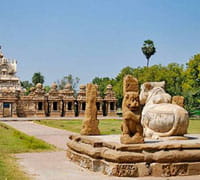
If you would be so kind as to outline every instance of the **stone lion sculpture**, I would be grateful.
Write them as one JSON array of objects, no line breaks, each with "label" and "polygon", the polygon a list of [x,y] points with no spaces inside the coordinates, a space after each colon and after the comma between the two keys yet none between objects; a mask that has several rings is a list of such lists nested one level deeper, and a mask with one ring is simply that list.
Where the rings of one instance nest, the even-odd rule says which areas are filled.
[{"label": "stone lion sculpture", "polygon": [[[134,91],[133,91],[135,87],[133,87],[138,85],[137,79],[133,78],[133,77],[129,75],[124,78],[124,87],[125,85],[124,92],[124,96],[122,104],[123,117],[123,121],[121,126],[122,134],[120,138],[121,143],[126,144],[138,143],[142,143],[144,142],[143,133],[143,128],[140,121],[141,121],[141,110],[139,100],[139,93]],[[139,87],[135,88],[138,89],[138,88]]]},{"label": "stone lion sculpture", "polygon": [[165,82],[146,82],[141,86],[140,99],[140,103],[145,105],[142,111],[142,118],[141,122],[144,129],[144,135],[147,137],[151,137],[155,138],[173,136],[182,136],[187,133],[187,130],[189,122],[188,117],[188,113],[184,108],[179,106],[175,104],[171,104],[171,96],[167,93],[164,91]]}]

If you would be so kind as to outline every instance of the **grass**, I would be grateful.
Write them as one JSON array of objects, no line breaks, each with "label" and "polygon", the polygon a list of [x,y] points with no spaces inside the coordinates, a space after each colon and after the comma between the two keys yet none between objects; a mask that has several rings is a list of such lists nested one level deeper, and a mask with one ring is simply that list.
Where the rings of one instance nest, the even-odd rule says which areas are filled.
[{"label": "grass", "polygon": [[27,135],[16,130],[7,125],[0,123],[0,179],[3,180],[20,180],[29,179],[27,175],[21,171],[20,171],[15,159],[12,155],[12,153],[36,152],[46,151],[57,149],[53,146],[48,144],[43,141]]},{"label": "grass", "polygon": [[20,171],[18,166],[16,162],[16,159],[14,158],[9,154],[0,153],[0,179],[3,180],[27,180],[29,179],[27,174],[23,173],[25,172]]},{"label": "grass", "polygon": [[[44,125],[48,126],[62,129],[78,133],[80,132],[82,124],[82,120],[77,120],[78,119],[74,120],[37,120],[33,122],[35,122]],[[99,120],[99,126],[101,133],[102,134],[106,135],[107,134],[120,134],[121,131],[120,128],[122,120],[111,119],[108,119],[104,120]]]},{"label": "grass", "polygon": [[[48,126],[62,129],[78,133],[80,132],[82,124],[82,120],[40,120],[38,121],[34,121],[37,123]],[[99,126],[101,134],[105,135],[114,134],[120,134],[121,132],[120,128],[122,120],[110,119],[99,120]],[[197,120],[190,120],[188,131],[188,133],[193,134],[200,134],[200,119],[195,119]]]},{"label": "grass", "polygon": [[200,119],[191,119],[189,124],[188,133],[193,134],[200,134]]}]

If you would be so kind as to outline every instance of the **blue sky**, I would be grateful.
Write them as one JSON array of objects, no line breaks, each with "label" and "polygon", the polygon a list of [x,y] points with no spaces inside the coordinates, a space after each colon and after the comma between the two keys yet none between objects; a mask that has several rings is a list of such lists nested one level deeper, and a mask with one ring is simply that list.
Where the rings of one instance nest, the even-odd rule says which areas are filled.
[{"label": "blue sky", "polygon": [[0,0],[0,43],[3,48],[4,55],[11,59],[15,58],[18,62],[18,75],[21,80],[30,80],[34,72],[41,72],[45,77],[45,84],[50,84],[66,75],[71,74],[80,78],[80,83],[88,83],[95,77],[115,77],[123,67],[129,66],[133,67],[146,66],[146,60],[140,49],[144,40],[151,39],[154,41],[157,51],[150,61],[150,65],[159,64],[166,65],[173,62],[184,64],[195,54],[200,53],[200,0],[53,0]]}]

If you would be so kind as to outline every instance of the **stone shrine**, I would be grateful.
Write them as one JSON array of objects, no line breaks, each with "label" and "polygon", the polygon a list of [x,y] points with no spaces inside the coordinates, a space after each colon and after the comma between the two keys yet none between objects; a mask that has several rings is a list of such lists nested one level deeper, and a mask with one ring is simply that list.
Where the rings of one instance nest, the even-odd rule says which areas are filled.
[{"label": "stone shrine", "polygon": [[117,99],[116,99],[114,91],[112,89],[112,85],[108,84],[110,85],[107,85],[106,91],[105,94],[104,101],[106,105],[105,104],[106,111],[106,115],[111,116],[116,116],[116,105]]},{"label": "stone shrine", "polygon": [[79,89],[80,88],[77,98],[78,104],[78,115],[80,116],[84,116],[85,111],[86,107],[86,86],[84,85],[80,85]]},{"label": "stone shrine", "polygon": [[15,60],[10,60],[5,57],[4,56],[1,50],[1,46],[0,49],[0,117],[17,117],[17,101],[20,94],[20,91],[22,91],[21,84],[20,86],[20,81],[18,77],[16,77],[17,61]]},{"label": "stone shrine", "polygon": [[14,92],[16,90],[20,91],[22,90],[21,88],[20,81],[18,77],[16,77],[17,65],[17,61],[15,60],[10,60],[4,57],[3,53],[1,51],[1,47],[0,50],[0,91],[6,88]]},{"label": "stone shrine", "polygon": [[[142,136],[141,123],[138,131],[136,127],[136,122],[140,120],[138,83],[137,79],[127,75],[124,80],[123,120],[122,127],[123,133],[121,138],[117,135],[91,136],[83,136],[75,134],[70,136],[67,145],[67,157],[82,167],[83,167],[95,172],[101,172],[107,175],[123,177],[161,176],[164,177],[175,176],[200,175],[200,136],[196,135],[185,134],[188,126],[185,110],[179,105],[171,104],[171,96],[164,91],[164,82],[149,82],[143,85],[140,94],[140,98],[142,102],[146,103],[147,109],[143,108],[143,117],[147,112],[154,114],[153,118],[149,115],[142,120],[147,124],[143,128],[150,128],[147,126],[156,126],[155,133],[159,132],[161,135],[166,132],[160,132],[160,128],[167,128],[172,126],[172,130],[169,131],[168,136],[179,135],[185,135],[186,139],[160,138],[155,140],[153,136],[146,136],[144,139]],[[154,111],[154,109],[149,112],[151,105],[155,105],[155,103],[160,111]],[[158,119],[154,118],[158,116],[163,125],[162,127],[158,127],[159,123],[153,122]],[[174,121],[170,121],[171,116],[168,115],[174,112],[172,109],[178,112],[172,117],[175,117]],[[167,111],[168,119],[162,118],[161,113],[165,113]],[[136,141],[134,137],[139,132],[140,141]],[[175,116],[184,116],[179,119]],[[147,120],[152,121],[148,123]],[[163,106],[167,106],[164,109]],[[173,123],[177,125],[175,127]],[[92,114],[91,110],[89,113]],[[149,93],[152,89],[153,91]],[[142,144],[137,144],[138,142]]]},{"label": "stone shrine", "polygon": [[66,84],[65,88],[62,90],[60,92],[61,95],[63,100],[63,116],[65,117],[69,116],[73,116],[75,115],[74,108],[75,104],[74,91],[73,92],[71,84]]},{"label": "stone shrine", "polygon": [[57,84],[55,83],[53,83],[49,92],[47,96],[48,96],[48,108],[47,108],[48,110],[47,115],[53,117],[60,117],[62,114],[61,115],[62,111],[62,99],[59,93],[59,90],[57,88]]},{"label": "stone shrine", "polygon": [[[25,90],[21,88],[20,79],[16,76],[17,68],[17,61],[6,59],[0,49],[0,117],[48,117],[46,116],[55,117],[63,117],[84,116],[86,107],[86,85],[80,85],[80,90],[78,94],[77,98],[75,98],[75,94],[72,88],[71,84],[67,84],[63,90],[57,90],[57,84],[53,83],[49,92],[50,93],[46,93],[44,89],[42,84],[38,84],[34,87],[30,87],[30,93],[27,95],[25,95]],[[97,95],[96,104],[98,115],[116,115],[116,102],[117,100],[114,96],[112,89],[109,85],[106,96],[106,99],[101,98],[98,91]],[[105,109],[102,108],[103,104],[107,105]]]},{"label": "stone shrine", "polygon": [[97,94],[96,103],[97,111],[97,115],[102,116],[103,114],[103,108],[102,110],[103,106],[103,99],[100,95],[100,93],[98,89],[98,85],[96,85],[97,87]]}]

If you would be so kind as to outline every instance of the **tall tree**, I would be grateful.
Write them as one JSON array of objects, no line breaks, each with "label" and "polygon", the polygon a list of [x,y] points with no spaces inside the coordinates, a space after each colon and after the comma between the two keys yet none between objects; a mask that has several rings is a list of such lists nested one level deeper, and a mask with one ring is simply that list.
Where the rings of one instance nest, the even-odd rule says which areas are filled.
[{"label": "tall tree", "polygon": [[29,88],[33,86],[34,85],[27,80],[24,81],[21,81],[21,86],[26,89],[31,89]]},{"label": "tall tree", "polygon": [[39,83],[43,84],[44,82],[44,77],[40,72],[36,72],[37,73],[34,73],[32,78],[32,82],[35,86],[38,82]]},{"label": "tall tree", "polygon": [[186,96],[186,101],[188,105],[188,109],[191,110],[196,108],[200,109],[200,73],[200,54],[197,54],[192,57],[186,65],[185,77],[183,85],[183,90],[185,98]]},{"label": "tall tree", "polygon": [[26,90],[25,94],[28,95],[30,92],[30,88],[34,85],[27,80],[25,81],[21,81],[21,86]]},{"label": "tall tree", "polygon": [[60,89],[64,89],[65,85],[69,83],[70,85],[71,83],[72,88],[76,94],[77,87],[79,83],[80,79],[81,78],[75,77],[73,77],[72,74],[68,74],[70,75],[65,76],[60,80],[57,81],[58,87]]},{"label": "tall tree", "polygon": [[106,77],[101,78],[99,77],[95,77],[92,81],[93,84],[97,84],[98,85],[98,89],[100,93],[100,96],[103,97],[104,97],[105,94],[104,94],[106,90],[106,88],[108,84],[113,84],[111,82],[112,80],[110,78]]},{"label": "tall tree", "polygon": [[156,52],[156,48],[154,46],[154,42],[151,40],[145,40],[142,48],[141,48],[143,53],[145,56],[147,60],[147,67],[149,67],[149,60],[152,55]]},{"label": "tall tree", "polygon": [[121,107],[123,96],[123,79],[125,76],[129,74],[129,75],[133,75],[133,71],[134,69],[128,66],[126,67],[124,67],[116,77],[114,82],[113,83],[113,89],[115,93],[118,100],[117,105],[119,107]]}]

